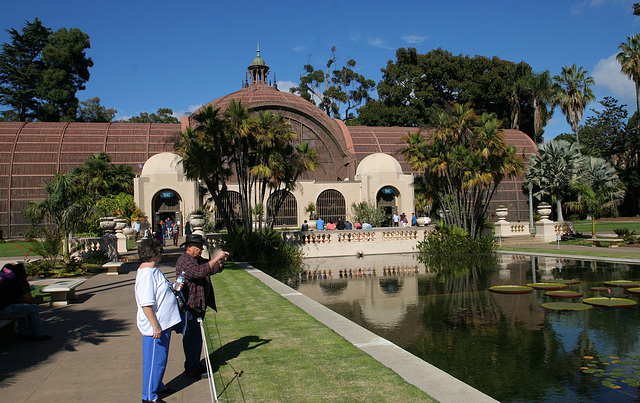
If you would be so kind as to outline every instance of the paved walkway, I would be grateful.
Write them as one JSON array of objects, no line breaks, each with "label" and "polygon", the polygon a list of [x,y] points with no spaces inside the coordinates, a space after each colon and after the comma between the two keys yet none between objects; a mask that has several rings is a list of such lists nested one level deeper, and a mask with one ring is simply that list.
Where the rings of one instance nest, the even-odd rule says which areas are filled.
[{"label": "paved walkway", "polygon": [[[54,336],[53,340],[36,343],[19,341],[13,337],[0,340],[0,395],[5,402],[80,401],[105,402],[140,401],[141,387],[141,337],[135,323],[134,284],[137,264],[129,263],[122,266],[122,274],[113,277],[102,273],[89,278],[78,289],[78,301],[63,307],[41,307],[41,315],[48,333]],[[331,311],[278,282],[272,283],[266,275],[262,280],[286,298],[290,300],[411,382],[417,385],[439,401],[493,401],[488,397],[462,383],[453,384],[446,374],[421,360],[413,360],[411,355],[398,350],[390,343],[347,321],[331,317]],[[164,380],[178,392],[165,398],[165,402],[205,402],[211,400],[207,381],[188,380],[182,376],[183,353],[181,347],[181,335],[173,334],[167,371]],[[621,248],[606,248],[607,252],[638,253],[638,259],[631,259],[640,264],[640,248]],[[161,263],[162,269],[171,280],[174,276],[173,262]],[[594,251],[590,247],[562,245],[559,250],[577,250]],[[177,249],[166,247],[166,253],[180,253]],[[258,270],[249,270],[258,278],[262,277]],[[581,258],[568,254],[567,258]],[[430,371],[425,378],[423,370]],[[39,280],[45,283],[56,280]],[[540,248],[539,243],[530,248]]]}]

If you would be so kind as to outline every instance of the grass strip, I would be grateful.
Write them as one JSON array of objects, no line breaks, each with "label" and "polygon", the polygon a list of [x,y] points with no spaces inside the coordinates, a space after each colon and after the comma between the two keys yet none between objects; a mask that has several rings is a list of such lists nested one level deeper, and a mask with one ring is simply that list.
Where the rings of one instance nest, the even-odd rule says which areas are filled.
[{"label": "grass strip", "polygon": [[507,247],[502,247],[498,250],[505,251],[514,251],[536,253],[544,253],[560,255],[568,255],[589,256],[598,257],[617,258],[636,259],[640,259],[640,254],[636,253],[593,251],[578,251],[562,249],[558,250],[557,248],[529,248]]},{"label": "grass strip", "polygon": [[316,320],[239,267],[228,263],[224,272],[213,277],[219,312],[208,312],[206,320],[208,331],[210,352],[214,351],[212,365],[219,370],[214,376],[217,390],[221,392],[234,377],[234,371],[244,371],[241,377],[230,383],[220,401],[275,402],[305,402],[332,401],[367,402],[377,401],[412,402],[434,401],[429,396]]}]

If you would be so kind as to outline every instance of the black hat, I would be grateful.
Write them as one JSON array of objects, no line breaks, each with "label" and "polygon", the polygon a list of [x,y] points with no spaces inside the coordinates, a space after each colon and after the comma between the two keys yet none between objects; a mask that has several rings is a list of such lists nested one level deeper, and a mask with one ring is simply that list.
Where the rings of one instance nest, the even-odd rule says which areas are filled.
[{"label": "black hat", "polygon": [[203,236],[196,234],[189,234],[191,235],[186,235],[185,241],[179,246],[182,247],[186,245],[191,245],[195,244],[196,245],[207,246],[207,242]]}]

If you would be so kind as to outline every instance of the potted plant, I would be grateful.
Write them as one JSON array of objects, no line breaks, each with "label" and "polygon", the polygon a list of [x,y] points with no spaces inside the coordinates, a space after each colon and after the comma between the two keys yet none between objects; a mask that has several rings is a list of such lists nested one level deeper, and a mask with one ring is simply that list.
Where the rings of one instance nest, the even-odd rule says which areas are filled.
[{"label": "potted plant", "polygon": [[316,216],[315,218],[316,207],[314,203],[313,202],[309,202],[309,203],[305,208],[305,212],[309,214],[309,218],[307,223],[309,227],[309,229],[315,229],[316,227]]}]

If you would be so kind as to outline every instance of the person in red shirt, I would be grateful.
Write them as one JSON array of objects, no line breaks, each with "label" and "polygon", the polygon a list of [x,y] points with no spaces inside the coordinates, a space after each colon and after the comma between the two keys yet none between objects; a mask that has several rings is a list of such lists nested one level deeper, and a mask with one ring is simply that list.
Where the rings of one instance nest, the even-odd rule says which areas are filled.
[{"label": "person in red shirt", "polygon": [[187,303],[189,313],[187,323],[187,328],[183,337],[183,349],[185,356],[185,376],[196,379],[200,379],[204,371],[204,367],[200,363],[203,342],[199,324],[197,319],[204,317],[207,306],[216,309],[214,292],[210,276],[222,272],[224,264],[228,256],[228,252],[220,251],[212,260],[207,260],[201,257],[206,241],[200,234],[186,235],[185,241],[180,246],[185,248],[184,254],[180,256],[176,264],[176,278],[184,272],[185,278],[182,291]]}]

